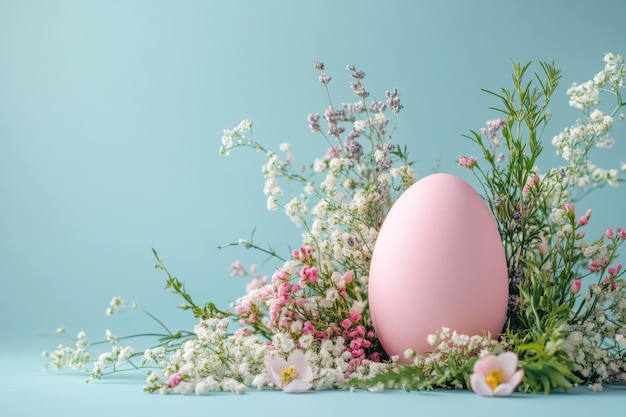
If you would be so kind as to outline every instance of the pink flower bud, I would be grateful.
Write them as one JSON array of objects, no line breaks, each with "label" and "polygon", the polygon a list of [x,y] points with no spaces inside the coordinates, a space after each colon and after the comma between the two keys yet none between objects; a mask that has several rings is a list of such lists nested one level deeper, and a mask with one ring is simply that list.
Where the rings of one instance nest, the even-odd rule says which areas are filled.
[{"label": "pink flower bud", "polygon": [[574,206],[570,203],[566,203],[564,206],[564,207],[567,212],[572,212],[573,214],[574,210]]},{"label": "pink flower bud", "polygon": [[175,387],[180,384],[180,383],[182,379],[182,374],[178,372],[173,374],[169,377],[169,379],[167,385],[171,388]]},{"label": "pink flower bud", "polygon": [[570,287],[570,292],[571,294],[575,294],[579,292],[581,288],[581,281],[582,280],[578,279],[574,281],[573,281]]},{"label": "pink flower bud", "polygon": [[350,312],[349,316],[350,320],[354,323],[358,322],[361,318],[361,314],[357,312]]},{"label": "pink flower bud", "polygon": [[474,157],[468,157],[460,156],[458,162],[459,166],[470,168],[470,169],[477,165],[477,159]]},{"label": "pink flower bud", "polygon": [[612,239],[614,238],[614,234],[613,229],[609,227],[609,228],[606,229],[605,235],[608,239]]}]

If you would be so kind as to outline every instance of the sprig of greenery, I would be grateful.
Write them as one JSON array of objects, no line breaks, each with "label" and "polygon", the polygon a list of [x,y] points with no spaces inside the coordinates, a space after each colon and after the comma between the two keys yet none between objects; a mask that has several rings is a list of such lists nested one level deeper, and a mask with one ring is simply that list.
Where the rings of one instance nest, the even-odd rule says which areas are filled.
[{"label": "sprig of greenery", "polygon": [[156,250],[153,247],[152,251],[156,259],[155,268],[159,269],[165,272],[167,276],[165,289],[171,288],[173,293],[177,294],[183,298],[185,302],[179,306],[180,309],[185,310],[191,310],[196,318],[203,320],[214,318],[226,318],[233,314],[229,311],[219,310],[213,302],[206,302],[203,308],[195,303],[189,293],[185,289],[184,283],[170,273],[159,256]]}]

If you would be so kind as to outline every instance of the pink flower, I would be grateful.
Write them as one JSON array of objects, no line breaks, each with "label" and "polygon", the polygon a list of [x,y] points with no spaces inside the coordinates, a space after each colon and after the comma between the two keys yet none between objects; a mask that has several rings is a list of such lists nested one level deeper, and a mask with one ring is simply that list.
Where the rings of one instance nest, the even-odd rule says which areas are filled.
[{"label": "pink flower", "polygon": [[182,379],[182,374],[179,372],[172,374],[169,378],[167,385],[171,388],[175,387],[180,384],[180,383]]},{"label": "pink flower", "polygon": [[265,362],[269,378],[276,386],[281,388],[284,392],[291,393],[299,393],[307,391],[311,388],[311,381],[313,374],[304,354],[301,350],[293,350],[286,360],[279,356],[270,356],[266,357]]},{"label": "pink flower", "polygon": [[460,166],[470,168],[470,169],[477,165],[477,159],[474,157],[467,157],[461,156],[458,161],[459,165]]},{"label": "pink flower", "polygon": [[350,320],[354,323],[358,322],[361,318],[361,314],[357,312],[350,312],[349,316]]},{"label": "pink flower", "polygon": [[584,215],[579,219],[579,225],[582,226],[587,225],[590,217],[592,213],[592,209],[588,209]]},{"label": "pink flower", "polygon": [[614,238],[614,234],[613,229],[609,227],[609,228],[606,229],[605,235],[608,239],[612,239]]},{"label": "pink flower", "polygon": [[493,134],[495,133],[503,127],[507,125],[507,119],[498,119],[486,121],[489,129],[489,133]]},{"label": "pink flower", "polygon": [[514,352],[505,352],[497,356],[488,355],[481,359],[477,360],[474,366],[474,372],[470,377],[470,383],[473,391],[482,396],[506,396],[510,395],[521,381],[523,377],[523,370],[517,370],[518,358]]},{"label": "pink flower", "polygon": [[354,279],[354,275],[353,271],[349,270],[342,276],[342,278],[345,283],[346,284],[350,284],[353,280]]},{"label": "pink flower", "polygon": [[595,272],[599,270],[600,269],[600,265],[596,261],[592,261],[588,266],[588,269],[593,272]]},{"label": "pink flower", "polygon": [[570,287],[570,292],[571,294],[575,294],[579,292],[581,288],[581,281],[582,280],[578,279],[574,281],[573,281]]},{"label": "pink flower", "polygon": [[618,264],[614,267],[608,268],[608,273],[611,275],[616,275],[621,271],[622,267],[622,265],[620,264]]}]

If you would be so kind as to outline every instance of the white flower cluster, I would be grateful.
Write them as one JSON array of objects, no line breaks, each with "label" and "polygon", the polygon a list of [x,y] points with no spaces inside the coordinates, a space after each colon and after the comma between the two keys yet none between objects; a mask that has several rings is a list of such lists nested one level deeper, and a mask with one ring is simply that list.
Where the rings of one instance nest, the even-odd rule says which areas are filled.
[{"label": "white flower cluster", "polygon": [[252,126],[252,122],[248,120],[243,120],[236,127],[231,130],[225,129],[221,140],[222,144],[219,150],[220,154],[229,155],[232,149],[235,145],[239,145],[243,144],[246,140],[245,133],[250,130]]},{"label": "white flower cluster", "polygon": [[[615,122],[615,117],[622,104],[618,102],[617,106],[610,115],[596,107],[601,103],[601,91],[609,90],[615,93],[625,85],[626,73],[623,57],[612,54],[606,54],[604,58],[605,68],[592,79],[580,85],[574,84],[567,92],[570,97],[570,105],[582,110],[586,120],[579,120],[573,125],[566,128],[552,139],[552,143],[557,149],[556,153],[570,164],[559,169],[565,174],[563,179],[564,187],[571,185],[582,189],[586,187],[599,187],[605,184],[616,186],[621,179],[618,168],[603,169],[597,166],[589,159],[589,153],[592,148],[610,148],[615,141],[607,136]],[[620,113],[620,120],[625,117]]]},{"label": "white flower cluster", "polygon": [[569,104],[574,107],[584,110],[591,108],[599,103],[601,89],[607,84],[613,88],[622,88],[625,86],[626,72],[623,57],[608,52],[604,57],[605,66],[603,70],[596,74],[593,79],[579,85],[575,83],[566,91],[570,98]]},{"label": "white flower cluster", "polygon": [[117,337],[113,336],[107,329],[107,338],[113,345],[110,352],[105,352],[99,355],[97,360],[93,364],[92,371],[91,369],[89,380],[100,379],[108,368],[113,372],[122,367],[128,364],[132,365],[131,360],[135,354],[134,349],[129,346],[119,346],[117,343]]},{"label": "white flower cluster", "polygon": [[[90,362],[92,357],[88,349],[90,345],[87,340],[85,332],[81,331],[75,336],[75,344],[74,348],[60,344],[59,344],[53,352],[43,351],[42,356],[48,359],[48,363],[54,368],[59,369],[66,367],[70,369],[82,372],[85,372],[87,364]],[[56,332],[62,335],[66,335],[66,330],[63,328],[59,328]]]},{"label": "white flower cluster", "polygon": [[[502,346],[488,335],[468,335],[459,333],[446,327],[444,327],[434,334],[428,336],[427,341],[433,348],[433,352],[426,356],[415,356],[413,352],[405,352],[405,358],[414,357],[413,361],[415,365],[427,370],[430,369],[433,373],[440,372],[441,369],[448,369],[440,377],[448,377],[454,368],[451,364],[461,365],[468,361],[472,356],[499,353],[503,350]],[[462,388],[462,381],[455,381],[459,385],[455,388]]]},{"label": "white flower cluster", "polygon": [[[264,342],[251,333],[239,331],[232,335],[227,335],[228,320],[209,319],[201,322],[194,328],[198,338],[186,341],[166,360],[164,349],[149,350],[144,353],[145,361],[164,368],[163,373],[151,372],[146,381],[161,393],[196,394],[204,394],[215,391],[245,392],[246,387],[253,387],[257,389],[274,388],[265,370],[265,359],[270,352],[286,357],[296,349],[302,349],[313,372],[312,389],[318,390],[339,388],[345,381],[345,374],[353,357],[346,349],[346,342],[341,337],[326,341],[317,348],[311,335],[303,335],[296,342],[286,333],[276,333],[270,343]],[[389,364],[364,360],[358,366],[351,376],[355,378],[366,379],[384,371]],[[173,376],[180,378],[175,384],[170,382]]]},{"label": "white flower cluster", "polygon": [[588,290],[584,295],[582,307],[588,312],[587,317],[583,322],[570,325],[568,329],[569,333],[563,347],[575,364],[573,371],[577,372],[589,381],[588,386],[591,390],[597,391],[602,390],[603,384],[614,382],[620,378],[626,382],[626,364],[623,359],[626,354],[626,323],[614,319],[618,317],[626,317],[626,288],[623,280],[617,280],[615,286],[603,284],[590,285]]},{"label": "white flower cluster", "polygon": [[[269,349],[268,345],[260,341],[257,336],[242,332],[231,335],[227,334],[229,322],[225,319],[210,319],[199,322],[194,329],[196,338],[186,341],[168,358],[162,373],[153,372],[147,377],[147,382],[157,388],[161,393],[204,394],[213,391],[229,391],[241,393],[246,390],[246,386],[263,387],[270,383],[265,370],[264,359]],[[154,361],[158,366],[163,366],[163,352],[152,350],[143,358],[147,361]],[[175,375],[181,375],[182,379],[174,384],[168,382]]]}]

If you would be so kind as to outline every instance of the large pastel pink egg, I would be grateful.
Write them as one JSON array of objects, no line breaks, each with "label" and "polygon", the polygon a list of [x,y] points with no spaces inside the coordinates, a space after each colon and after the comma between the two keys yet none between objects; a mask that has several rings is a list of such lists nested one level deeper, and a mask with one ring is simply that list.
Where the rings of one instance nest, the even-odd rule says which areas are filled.
[{"label": "large pastel pink egg", "polygon": [[374,328],[387,355],[399,357],[400,362],[405,362],[403,354],[409,347],[421,355],[433,350],[426,337],[445,327],[466,335],[483,335],[489,333],[494,337],[502,332],[508,304],[508,288],[507,267],[503,246],[494,220],[488,208],[477,192],[466,182],[451,174],[438,173],[425,177],[414,184],[399,197],[384,220],[372,255],[369,280],[369,302]]}]

